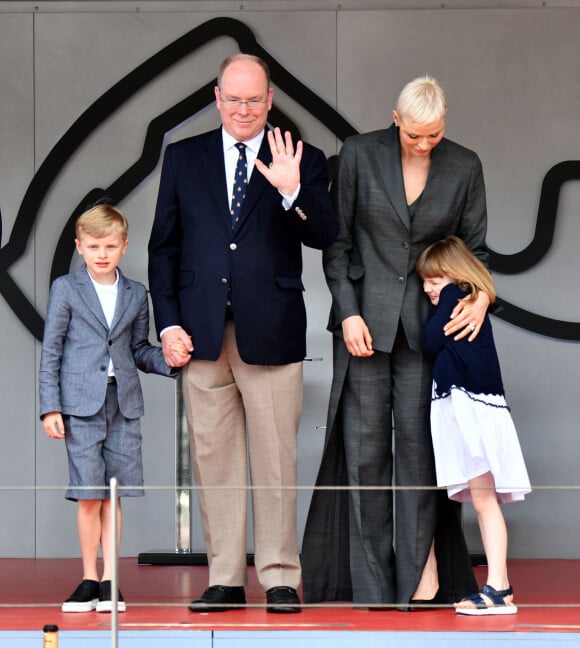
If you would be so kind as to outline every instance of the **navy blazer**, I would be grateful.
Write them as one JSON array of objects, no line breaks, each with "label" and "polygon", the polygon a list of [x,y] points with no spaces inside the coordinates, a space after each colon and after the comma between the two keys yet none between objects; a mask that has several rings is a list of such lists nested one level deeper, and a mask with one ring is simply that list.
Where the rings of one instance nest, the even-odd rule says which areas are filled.
[{"label": "navy blazer", "polygon": [[148,343],[149,315],[146,289],[141,283],[128,279],[119,271],[117,300],[113,321],[109,328],[98,297],[84,264],[77,272],[57,278],[51,286],[39,370],[40,416],[50,412],[60,412],[65,415],[92,416],[102,407],[106,395],[109,359],[112,359],[116,378],[120,412],[127,418],[140,418],[144,412],[143,398],[137,370],[175,377],[179,374],[179,370],[169,368],[164,360],[161,348]]},{"label": "navy blazer", "polygon": [[[255,168],[251,176],[238,224],[232,232],[227,190],[221,128],[170,145],[165,152],[155,217],[149,243],[149,280],[156,325],[158,333],[168,326],[179,325],[193,338],[193,359],[216,360],[221,352],[227,301],[231,300],[236,326],[236,339],[241,358],[248,364],[277,365],[302,361],[306,352],[306,314],[303,296],[301,244],[321,250],[333,243],[338,228],[328,194],[327,163],[323,152],[305,143],[301,163],[301,190],[290,210],[284,210],[280,193]],[[268,164],[272,156],[265,136],[257,158]]]}]

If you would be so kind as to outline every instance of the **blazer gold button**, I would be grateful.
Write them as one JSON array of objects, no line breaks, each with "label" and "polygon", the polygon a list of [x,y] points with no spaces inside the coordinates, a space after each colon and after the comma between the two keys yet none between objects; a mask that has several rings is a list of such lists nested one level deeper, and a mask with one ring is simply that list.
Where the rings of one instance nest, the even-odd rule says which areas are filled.
[{"label": "blazer gold button", "polygon": [[307,216],[299,206],[296,206],[295,209],[296,212],[302,220],[307,220]]}]

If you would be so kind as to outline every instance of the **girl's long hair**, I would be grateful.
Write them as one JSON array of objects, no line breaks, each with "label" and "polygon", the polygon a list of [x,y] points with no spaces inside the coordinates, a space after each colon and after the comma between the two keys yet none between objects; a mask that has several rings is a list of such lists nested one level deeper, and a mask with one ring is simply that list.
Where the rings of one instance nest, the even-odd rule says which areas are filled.
[{"label": "girl's long hair", "polygon": [[476,258],[463,241],[456,236],[449,236],[434,243],[424,250],[417,261],[416,268],[417,273],[422,279],[427,278],[446,276],[468,294],[465,301],[472,301],[477,298],[479,291],[483,291],[489,295],[490,303],[495,303],[495,290],[493,280],[490,273],[480,260]]}]

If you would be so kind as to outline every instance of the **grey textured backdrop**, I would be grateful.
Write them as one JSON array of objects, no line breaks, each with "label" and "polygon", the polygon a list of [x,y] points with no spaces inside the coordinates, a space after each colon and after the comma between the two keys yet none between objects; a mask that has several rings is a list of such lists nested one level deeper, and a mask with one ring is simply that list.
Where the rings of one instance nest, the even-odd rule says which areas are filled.
[{"label": "grey textured backdrop", "polygon": [[[411,78],[428,72],[437,77],[447,91],[450,108],[447,135],[480,153],[487,183],[489,215],[488,244],[496,251],[510,255],[526,247],[534,235],[541,179],[555,163],[580,158],[580,85],[576,68],[580,53],[580,2],[486,2],[433,3],[343,2],[340,11],[332,1],[247,2],[243,11],[234,2],[0,2],[0,204],[6,245],[27,187],[49,152],[75,120],[110,87],[152,55],[194,27],[220,15],[244,22],[271,55],[361,132],[387,126],[400,88]],[[493,318],[507,392],[535,491],[524,504],[506,508],[513,557],[576,557],[580,550],[579,513],[580,401],[577,388],[579,344],[530,333]],[[67,479],[64,445],[45,438],[36,411],[39,344],[0,298],[0,413],[0,506],[4,521],[0,528],[0,557],[78,556],[74,507],[62,498]],[[43,202],[23,256],[10,269],[10,276],[44,317],[55,248],[66,219],[90,188],[108,186],[139,157],[149,121],[215,77],[218,63],[238,46],[224,35],[191,54],[140,90],[88,137],[56,179]],[[143,424],[147,497],[125,503],[123,555],[130,556],[152,548],[174,548],[174,383],[161,378],[142,376],[147,408]],[[557,319],[580,322],[578,242],[580,238],[580,180],[563,185],[552,250],[541,262],[523,275],[495,275],[499,296],[525,309]],[[330,299],[321,272],[319,252],[305,252],[310,355],[323,360],[305,363],[305,409],[300,433],[299,522],[303,526],[321,451],[331,370],[330,335],[324,331]],[[152,220],[160,169],[160,164],[120,205],[130,220],[130,247],[122,265],[127,275],[146,283],[146,245]],[[295,99],[278,90],[274,101],[297,123],[303,136],[332,156],[342,143]],[[167,134],[165,143],[217,126],[219,113],[211,105]],[[472,513],[466,512],[465,525],[473,551],[481,550]],[[194,514],[192,549],[203,550],[200,527]]]}]

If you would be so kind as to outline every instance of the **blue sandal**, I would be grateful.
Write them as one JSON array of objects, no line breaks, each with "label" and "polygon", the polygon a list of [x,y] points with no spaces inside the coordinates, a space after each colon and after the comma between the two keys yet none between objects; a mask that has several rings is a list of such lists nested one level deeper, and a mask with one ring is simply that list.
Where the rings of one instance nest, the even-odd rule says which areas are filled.
[{"label": "blue sandal", "polygon": [[507,596],[513,595],[513,589],[511,586],[507,589],[499,591],[487,584],[482,587],[479,593],[470,596],[462,601],[471,601],[475,607],[456,607],[456,612],[459,614],[476,616],[485,615],[504,615],[515,614],[518,608],[512,603],[506,603],[504,599]]}]

